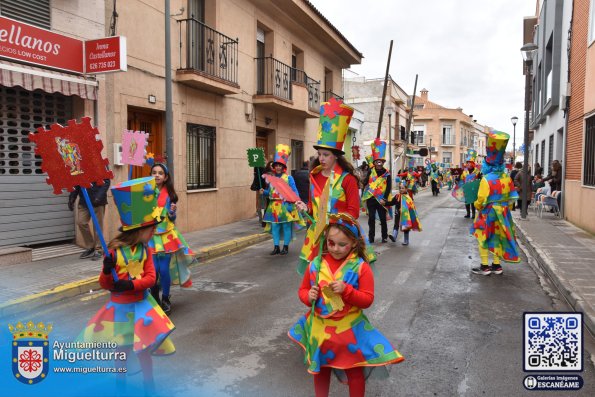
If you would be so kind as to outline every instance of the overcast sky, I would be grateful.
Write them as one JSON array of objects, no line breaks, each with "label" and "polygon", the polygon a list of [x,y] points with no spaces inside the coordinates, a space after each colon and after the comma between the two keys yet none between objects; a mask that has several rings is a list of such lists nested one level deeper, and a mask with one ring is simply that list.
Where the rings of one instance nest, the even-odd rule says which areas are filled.
[{"label": "overcast sky", "polygon": [[[524,123],[524,80],[520,48],[523,44],[522,29],[523,17],[535,14],[536,0],[376,0],[372,1],[352,0],[310,0],[315,6],[364,56],[362,64],[353,66],[351,70],[367,78],[384,78],[390,41],[394,40],[390,71],[391,77],[409,94],[413,93],[415,74],[419,75],[417,93],[424,87],[429,91],[429,100],[450,108],[461,107],[466,114],[472,114],[478,122],[509,133],[512,141],[513,128],[510,118],[515,115],[520,118],[515,130],[517,147],[522,143]],[[345,76],[349,77],[354,75],[346,71]]]}]

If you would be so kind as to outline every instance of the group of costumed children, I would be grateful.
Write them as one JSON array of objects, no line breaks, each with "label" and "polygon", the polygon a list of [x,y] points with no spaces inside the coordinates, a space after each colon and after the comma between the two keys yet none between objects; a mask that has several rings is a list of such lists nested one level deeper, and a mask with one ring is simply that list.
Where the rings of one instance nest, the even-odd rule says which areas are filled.
[{"label": "group of costumed children", "polygon": [[[166,165],[157,163],[152,166],[151,176],[123,182],[111,188],[112,194],[122,224],[119,234],[109,243],[99,280],[101,287],[110,291],[109,301],[91,318],[80,337],[82,341],[105,342],[116,342],[119,350],[126,352],[128,358],[133,351],[138,358],[143,375],[145,390],[150,391],[154,389],[151,355],[167,355],[175,352],[175,348],[168,335],[176,328],[167,315],[171,311],[170,284],[178,284],[186,288],[192,284],[188,267],[194,260],[193,253],[175,226],[177,196]],[[126,372],[118,372],[117,381],[124,384]],[[159,287],[164,291],[159,298]],[[119,361],[118,365],[123,366],[127,363]]]}]

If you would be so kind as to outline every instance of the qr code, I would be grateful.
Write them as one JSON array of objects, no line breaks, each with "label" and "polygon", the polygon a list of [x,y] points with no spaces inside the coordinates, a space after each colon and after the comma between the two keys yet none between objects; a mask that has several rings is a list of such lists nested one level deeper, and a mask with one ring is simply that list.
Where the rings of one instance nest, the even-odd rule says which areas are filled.
[{"label": "qr code", "polygon": [[583,340],[582,329],[582,313],[524,313],[524,371],[571,371],[575,372],[583,370],[582,365]]}]

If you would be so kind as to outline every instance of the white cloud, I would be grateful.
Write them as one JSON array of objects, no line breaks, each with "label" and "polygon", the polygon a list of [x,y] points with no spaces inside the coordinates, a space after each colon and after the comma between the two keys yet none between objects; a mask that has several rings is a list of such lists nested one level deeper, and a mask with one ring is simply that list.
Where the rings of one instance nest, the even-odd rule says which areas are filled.
[{"label": "white cloud", "polygon": [[354,65],[351,70],[368,78],[384,77],[390,40],[394,40],[390,72],[394,80],[410,94],[413,90],[415,74],[419,74],[418,91],[422,88],[429,89],[429,99],[446,107],[462,107],[465,113],[474,115],[478,122],[512,134],[511,116],[518,116],[517,134],[522,136],[524,116],[524,80],[520,48],[523,44],[522,30],[524,17],[534,14],[535,0],[498,0],[494,1],[462,0],[378,0],[374,1],[348,0],[310,0],[314,5],[365,57],[360,65]]}]

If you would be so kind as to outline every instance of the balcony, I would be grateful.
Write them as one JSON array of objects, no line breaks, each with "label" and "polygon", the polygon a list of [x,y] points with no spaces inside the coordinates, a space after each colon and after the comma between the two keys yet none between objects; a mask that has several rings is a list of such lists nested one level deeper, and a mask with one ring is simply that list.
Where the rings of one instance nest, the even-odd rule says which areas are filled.
[{"label": "balcony", "polygon": [[241,92],[238,82],[238,41],[231,38],[209,27],[203,23],[193,18],[178,20],[179,25],[180,67],[176,72],[176,81],[206,91],[222,95],[237,94]]},{"label": "balcony", "polygon": [[339,100],[343,100],[344,98],[333,92],[329,90],[330,91],[324,91],[323,95],[325,103],[326,102],[327,102],[332,98],[338,99]]},{"label": "balcony", "polygon": [[456,142],[454,137],[444,136],[443,136],[441,140],[441,146],[456,146]]},{"label": "balcony", "polygon": [[253,103],[262,107],[295,115],[296,116],[308,118],[318,118],[320,109],[320,83],[312,79],[303,71],[287,65],[272,57],[266,57],[262,58],[255,58],[256,63],[257,85],[256,95],[253,98]]}]

